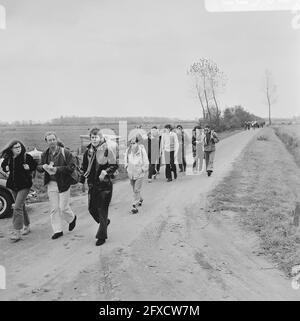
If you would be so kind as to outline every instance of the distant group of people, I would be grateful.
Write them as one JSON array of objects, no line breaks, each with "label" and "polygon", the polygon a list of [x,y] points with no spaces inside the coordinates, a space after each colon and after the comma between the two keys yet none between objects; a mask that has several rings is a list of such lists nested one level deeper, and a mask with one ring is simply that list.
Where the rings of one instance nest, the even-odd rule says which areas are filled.
[{"label": "distant group of people", "polygon": [[[83,159],[79,169],[74,154],[60,142],[55,132],[47,132],[44,138],[48,148],[43,152],[39,161],[27,153],[24,145],[18,140],[12,141],[5,147],[0,156],[4,159],[1,165],[3,171],[8,173],[7,186],[12,192],[15,199],[15,204],[13,212],[13,223],[14,231],[11,237],[12,242],[18,242],[24,235],[30,233],[30,221],[25,206],[25,201],[32,185],[32,173],[36,170],[44,175],[44,183],[47,188],[50,215],[53,232],[52,239],[54,240],[63,236],[63,222],[67,222],[69,231],[75,230],[77,218],[70,206],[70,188],[74,181],[74,173],[80,173],[77,182],[88,185],[88,211],[99,226],[96,235],[96,246],[103,245],[107,238],[107,228],[110,223],[108,216],[108,210],[112,198],[113,188],[112,180],[119,167],[116,152],[105,138],[100,128],[91,128],[90,133],[90,141],[83,155]],[[181,173],[186,171],[186,148],[189,143],[189,138],[180,124],[174,128],[169,124],[164,127],[163,133],[159,132],[157,126],[153,126],[145,139],[138,133],[129,137],[129,145],[126,149],[124,157],[124,166],[127,171],[133,194],[131,213],[136,215],[144,200],[141,194],[144,178],[148,172],[148,182],[151,183],[159,174],[161,166],[165,164],[165,174],[167,182],[177,179],[177,164]],[[201,126],[196,126],[192,132],[193,173],[201,172],[204,158],[207,175],[212,176],[215,151],[215,145],[219,140],[217,134],[207,125],[203,130]]]},{"label": "distant group of people", "polygon": [[263,121],[259,122],[255,120],[256,121],[245,121],[244,125],[244,129],[247,130],[258,128],[263,128],[265,125],[265,121]]}]

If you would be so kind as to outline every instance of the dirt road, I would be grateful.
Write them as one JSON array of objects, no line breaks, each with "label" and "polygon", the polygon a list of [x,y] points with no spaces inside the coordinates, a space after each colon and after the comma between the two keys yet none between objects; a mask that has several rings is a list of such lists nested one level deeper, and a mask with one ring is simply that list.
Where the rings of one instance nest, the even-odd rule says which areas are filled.
[{"label": "dirt road", "polygon": [[87,197],[78,197],[72,200],[72,205],[78,217],[78,224],[74,232],[66,232],[63,238],[54,241],[50,239],[51,233],[47,203],[31,205],[32,233],[16,244],[10,244],[7,231],[11,221],[3,219],[0,223],[0,231],[4,235],[0,240],[0,263],[7,269],[7,290],[0,290],[0,300],[231,300],[267,299],[269,300],[300,299],[300,292],[292,289],[290,282],[263,257],[253,254],[258,247],[258,241],[255,235],[247,233],[240,228],[230,212],[217,215],[213,212],[208,212],[206,206],[206,196],[229,172],[234,162],[245,147],[259,131],[247,131],[229,137],[221,141],[217,147],[215,169],[212,178],[202,174],[197,176],[187,175],[180,175],[177,180],[170,183],[165,182],[162,171],[159,179],[151,184],[146,183],[143,192],[145,200],[143,207],[138,215],[129,215],[131,192],[127,181],[115,184],[113,198],[110,211],[109,241],[101,248],[94,246],[96,226],[87,212]]}]

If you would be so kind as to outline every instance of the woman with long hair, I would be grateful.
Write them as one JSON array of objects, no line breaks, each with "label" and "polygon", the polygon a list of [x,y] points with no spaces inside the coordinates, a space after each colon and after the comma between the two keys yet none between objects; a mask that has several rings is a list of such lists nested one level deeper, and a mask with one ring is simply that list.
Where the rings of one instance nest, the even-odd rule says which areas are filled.
[{"label": "woman with long hair", "polygon": [[25,146],[18,140],[13,140],[1,151],[0,157],[5,159],[1,164],[2,170],[8,174],[6,185],[12,192],[15,202],[13,213],[13,225],[14,231],[11,237],[12,242],[16,242],[21,239],[21,235],[27,235],[30,231],[30,222],[28,214],[25,207],[26,198],[32,186],[32,177],[31,172],[35,170],[38,165],[31,155],[27,154]]}]

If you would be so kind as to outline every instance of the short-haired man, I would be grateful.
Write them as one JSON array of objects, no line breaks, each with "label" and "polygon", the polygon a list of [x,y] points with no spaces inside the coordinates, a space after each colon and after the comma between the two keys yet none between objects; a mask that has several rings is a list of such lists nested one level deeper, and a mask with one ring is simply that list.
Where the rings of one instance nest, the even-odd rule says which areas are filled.
[{"label": "short-haired man", "polygon": [[84,173],[81,178],[81,183],[84,183],[86,178],[89,187],[88,196],[88,206],[89,212],[94,219],[99,225],[98,231],[96,235],[96,246],[99,246],[105,243],[107,238],[107,227],[110,222],[108,218],[108,209],[112,197],[113,185],[111,179],[118,166],[116,156],[110,145],[106,141],[103,134],[99,128],[92,128],[90,131],[90,144],[88,145],[83,157],[83,161],[81,169]]},{"label": "short-haired man", "polygon": [[69,231],[71,231],[75,228],[76,222],[76,217],[70,206],[70,188],[72,180],[71,175],[75,168],[75,159],[70,151],[59,146],[57,135],[53,132],[47,132],[45,135],[45,140],[48,146],[47,150],[42,153],[41,158],[41,162],[37,168],[38,171],[44,173],[44,183],[47,187],[48,196],[49,198],[51,223],[53,231],[52,239],[56,239],[64,235],[63,234],[62,217],[69,225]]},{"label": "short-haired man", "polygon": [[177,155],[179,148],[179,144],[177,134],[172,131],[172,126],[169,124],[165,126],[165,132],[162,136],[161,143],[161,152],[163,160],[163,162],[166,166],[165,173],[168,183],[172,181],[172,171],[174,174],[174,179],[178,178],[177,177],[176,163],[175,165],[175,163],[177,159]]}]

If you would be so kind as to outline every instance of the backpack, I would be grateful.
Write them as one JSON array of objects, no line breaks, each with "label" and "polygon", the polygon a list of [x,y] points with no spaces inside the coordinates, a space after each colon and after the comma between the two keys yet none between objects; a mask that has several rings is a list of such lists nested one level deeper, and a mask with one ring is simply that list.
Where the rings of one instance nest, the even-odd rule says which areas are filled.
[{"label": "backpack", "polygon": [[[79,183],[82,172],[80,168],[80,161],[78,156],[72,153],[73,156],[75,160],[75,168],[73,172],[71,174],[71,185],[77,185],[75,184]],[[65,152],[65,148],[62,147],[61,150],[63,156],[66,162]]]}]

